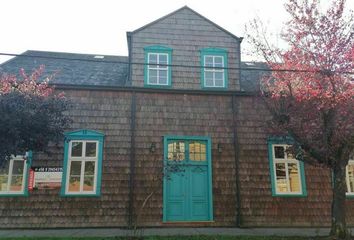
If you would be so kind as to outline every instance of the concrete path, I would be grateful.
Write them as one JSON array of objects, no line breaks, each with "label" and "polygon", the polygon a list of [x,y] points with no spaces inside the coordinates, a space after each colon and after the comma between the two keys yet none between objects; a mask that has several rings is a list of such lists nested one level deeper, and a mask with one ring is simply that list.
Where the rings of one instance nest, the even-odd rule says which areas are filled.
[{"label": "concrete path", "polygon": [[[141,229],[139,233],[144,236],[164,236],[179,235],[183,236],[192,235],[225,235],[238,236],[242,235],[255,236],[303,236],[307,237],[318,236],[326,236],[329,232],[329,228],[148,228],[144,229]],[[116,228],[84,228],[82,229],[56,229],[34,230],[0,230],[0,238],[9,237],[104,237],[127,236],[133,235],[132,231]],[[354,227],[352,231],[354,234]]]}]

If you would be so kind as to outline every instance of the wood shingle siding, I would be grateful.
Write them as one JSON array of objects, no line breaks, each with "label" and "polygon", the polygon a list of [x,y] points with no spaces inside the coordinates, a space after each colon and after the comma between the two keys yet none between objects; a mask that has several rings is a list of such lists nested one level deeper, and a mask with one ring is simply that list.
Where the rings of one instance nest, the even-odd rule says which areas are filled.
[{"label": "wood shingle siding", "polygon": [[[94,59],[94,55],[87,55],[30,51],[25,53],[32,56],[14,58],[0,68],[10,72],[17,72],[20,66],[28,70],[39,66],[33,64],[47,64],[50,71],[63,70],[55,80],[58,91],[64,90],[66,96],[73,104],[72,109],[66,113],[74,119],[71,128],[66,131],[91,130],[104,134],[102,169],[101,195],[94,197],[61,197],[59,189],[48,190],[42,189],[33,190],[28,196],[14,197],[0,197],[0,228],[54,228],[105,227],[128,227],[137,222],[138,226],[183,226],[260,227],[290,227],[294,226],[309,227],[330,226],[332,189],[330,170],[305,164],[307,196],[295,197],[272,196],[267,140],[269,136],[266,123],[270,115],[256,96],[250,93],[259,89],[259,80],[266,71],[254,71],[260,67],[266,70],[264,64],[243,64],[242,80],[238,70],[228,69],[228,89],[202,89],[201,78],[201,49],[226,50],[229,68],[240,68],[240,44],[242,39],[233,35],[187,7],[184,7],[156,21],[128,34],[129,57],[107,56],[98,61],[82,61]],[[198,222],[163,223],[164,205],[162,174],[164,170],[164,140],[166,136],[194,139],[211,142],[211,155],[213,212],[212,221]],[[144,88],[144,77],[145,47],[172,48],[172,83],[169,89],[159,88]],[[64,137],[63,142],[49,146],[48,153],[34,153],[32,166],[63,167],[64,151]],[[347,224],[354,227],[354,200],[347,198]],[[151,197],[142,210],[141,205],[153,191]],[[49,59],[56,56],[58,60]]]},{"label": "wood shingle siding", "polygon": [[[198,224],[200,226],[236,226],[236,172],[232,128],[231,96],[137,93],[136,112],[135,161],[136,161],[133,211],[137,213],[142,203],[151,190],[156,191],[141,213],[138,223],[141,226],[166,226],[162,222],[162,183],[154,179],[155,174],[161,173],[163,164],[163,135],[178,135],[211,136],[212,142],[213,199],[214,222]],[[1,228],[40,228],[63,227],[126,227],[129,219],[128,204],[129,189],[130,122],[131,92],[110,91],[66,90],[66,96],[76,104],[68,114],[73,117],[74,123],[70,131],[80,128],[93,129],[105,133],[102,181],[102,195],[97,198],[78,197],[74,198],[64,198],[59,196],[59,190],[34,190],[29,197],[0,198],[0,206],[2,210]],[[241,226],[328,226],[330,222],[331,183],[329,171],[318,167],[305,166],[306,183],[309,195],[304,198],[292,198],[272,197],[267,152],[267,135],[264,128],[266,112],[260,103],[251,97],[235,97],[237,129],[240,152],[239,158],[240,164],[239,174],[241,190]],[[34,155],[34,165],[59,166],[63,163],[62,143],[58,146],[51,146],[49,155],[43,153]],[[348,221],[352,226],[354,222],[349,213],[353,212],[352,201],[348,199]],[[156,143],[156,152],[150,153],[151,143]],[[217,146],[220,142],[223,151],[218,153]]]},{"label": "wood shingle siding", "polygon": [[[232,37],[227,33],[223,31],[188,8],[184,8],[171,15],[143,29],[131,34],[132,41],[131,58],[132,62],[144,63],[144,47],[156,45],[160,45],[172,48],[172,88],[181,89],[201,89],[201,50],[210,47],[225,49],[228,54],[228,67],[239,67],[239,62],[240,40]],[[132,86],[144,86],[144,65],[132,65]],[[228,74],[229,90],[240,90],[239,77],[239,70],[229,69]],[[185,67],[185,65],[190,66],[195,67]]]}]

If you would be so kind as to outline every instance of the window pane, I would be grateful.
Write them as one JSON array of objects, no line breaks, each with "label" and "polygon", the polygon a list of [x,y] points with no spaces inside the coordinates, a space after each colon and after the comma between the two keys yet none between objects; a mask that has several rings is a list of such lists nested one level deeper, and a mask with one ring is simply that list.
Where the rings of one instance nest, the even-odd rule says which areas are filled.
[{"label": "window pane", "polygon": [[347,168],[348,171],[346,172],[348,173],[347,176],[349,184],[349,186],[347,186],[349,194],[350,193],[354,193],[354,163],[350,164],[349,164]]},{"label": "window pane", "polygon": [[288,192],[287,187],[286,175],[285,168],[285,163],[277,163],[275,164],[276,172],[276,184],[277,192]]},{"label": "window pane", "polygon": [[82,142],[72,142],[71,156],[74,157],[80,157],[82,156],[82,152],[83,144]]},{"label": "window pane", "polygon": [[167,64],[167,55],[165,54],[160,54],[159,57],[159,64]]},{"label": "window pane", "polygon": [[80,176],[70,176],[69,181],[69,186],[68,191],[71,192],[79,192],[80,190]]},{"label": "window pane", "polygon": [[12,174],[10,186],[10,191],[22,191],[23,176],[24,164],[25,162],[21,160],[13,160],[12,170]]},{"label": "window pane", "polygon": [[8,179],[8,175],[6,174],[1,174],[0,177],[0,191],[7,191],[8,189],[7,190]]},{"label": "window pane", "polygon": [[151,53],[150,52],[149,57],[148,63],[157,64],[157,54]]},{"label": "window pane", "polygon": [[85,176],[84,179],[83,191],[94,191],[94,176]]},{"label": "window pane", "polygon": [[159,70],[159,84],[167,84],[167,74],[168,74],[167,70]]},{"label": "window pane", "polygon": [[224,81],[222,80],[215,80],[215,86],[218,87],[224,87]]},{"label": "window pane", "polygon": [[80,175],[81,173],[81,166],[82,162],[80,161],[72,161],[71,164],[70,172],[70,176],[73,175]]},{"label": "window pane", "polygon": [[22,175],[23,173],[24,168],[24,164],[25,162],[21,160],[15,160],[13,161],[13,165],[12,174],[15,175]]},{"label": "window pane", "polygon": [[174,142],[168,144],[168,160],[173,161],[181,161],[185,160],[185,143],[183,142]]},{"label": "window pane", "polygon": [[81,167],[82,163],[81,161],[72,161],[71,164],[69,180],[69,187],[68,191],[71,192],[79,192],[80,190]]},{"label": "window pane", "polygon": [[193,161],[206,161],[206,151],[205,153],[206,147],[204,143],[196,142],[191,142],[189,145],[189,159]]},{"label": "window pane", "polygon": [[0,169],[0,191],[8,191],[8,181],[9,165],[10,161],[6,161]]},{"label": "window pane", "polygon": [[224,73],[222,72],[215,72],[215,80],[220,80],[222,83],[224,78]]},{"label": "window pane", "polygon": [[83,191],[93,191],[94,189],[94,180],[95,166],[95,162],[93,161],[88,161],[90,162],[85,162],[85,167],[84,180]]},{"label": "window pane", "polygon": [[205,59],[204,65],[207,67],[213,67],[213,57],[211,56],[205,56],[204,60]]},{"label": "window pane", "polygon": [[223,67],[223,57],[219,56],[215,56],[214,61],[215,61],[215,65],[213,66],[218,67]]},{"label": "window pane", "polygon": [[157,84],[157,70],[154,70],[150,69],[149,72],[149,83],[152,84]]},{"label": "window pane", "polygon": [[96,157],[96,142],[86,142],[86,152],[85,156],[88,157]]},{"label": "window pane", "polygon": [[10,187],[10,191],[22,191],[23,176],[21,175],[12,175]]},{"label": "window pane", "polygon": [[294,153],[293,154],[294,149],[290,149],[291,146],[289,146],[285,147],[285,150],[284,150],[286,154],[287,159],[294,159],[294,160],[296,159]]},{"label": "window pane", "polygon": [[299,173],[298,164],[294,163],[289,163],[288,166],[289,182],[290,180],[289,186],[290,184],[290,192],[300,192],[300,178]]},{"label": "window pane", "polygon": [[212,79],[209,79],[205,81],[205,86],[210,87],[214,86],[214,83]]},{"label": "window pane", "polygon": [[85,170],[84,172],[85,176],[88,175],[94,175],[95,171],[95,162],[93,161],[89,161],[85,162]]},{"label": "window pane", "polygon": [[206,144],[201,144],[201,161],[206,161]]},{"label": "window pane", "polygon": [[213,78],[213,72],[211,71],[205,71],[205,75],[203,76],[205,76],[205,80],[208,81],[209,80],[213,80],[214,76]]},{"label": "window pane", "polygon": [[275,158],[279,158],[284,159],[285,157],[284,147],[282,146],[275,146],[274,149]]}]

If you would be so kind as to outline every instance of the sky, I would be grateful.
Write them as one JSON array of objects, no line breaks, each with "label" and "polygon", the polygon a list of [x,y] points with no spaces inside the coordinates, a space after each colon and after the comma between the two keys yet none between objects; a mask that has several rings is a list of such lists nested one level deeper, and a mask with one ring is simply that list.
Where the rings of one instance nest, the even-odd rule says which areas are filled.
[{"label": "sky", "polygon": [[[269,31],[276,35],[281,31],[283,25],[287,20],[288,16],[284,9],[284,0],[162,0],[0,0],[0,20],[1,24],[0,47],[0,52],[19,54],[27,50],[36,50],[62,52],[83,53],[107,55],[128,55],[126,36],[126,31],[132,31],[173,11],[186,5],[237,36],[241,37],[245,36],[245,24],[257,16],[266,24]],[[242,44],[242,60],[253,60],[254,58],[248,54],[250,47],[246,38]],[[354,9],[354,0],[347,0],[347,9]],[[0,63],[10,58],[0,56]],[[330,0],[321,0],[326,3]]]}]

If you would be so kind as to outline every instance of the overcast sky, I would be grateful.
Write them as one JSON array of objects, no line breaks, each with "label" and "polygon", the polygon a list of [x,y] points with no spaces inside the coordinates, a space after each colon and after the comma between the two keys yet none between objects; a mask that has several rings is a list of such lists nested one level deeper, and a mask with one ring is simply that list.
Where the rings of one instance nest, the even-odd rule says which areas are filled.
[{"label": "overcast sky", "polygon": [[[269,30],[275,33],[280,31],[287,18],[287,14],[283,6],[284,0],[160,0],[0,0],[0,19],[1,25],[0,52],[13,53],[17,54],[29,50],[36,50],[113,55],[127,55],[126,32],[134,30],[171,12],[186,5],[237,36],[244,37],[244,24],[257,16],[268,25]],[[243,60],[250,60],[246,53],[249,47],[245,40],[242,44]],[[354,9],[354,0],[347,0],[347,9]],[[0,62],[8,59],[0,56]],[[325,3],[330,0],[321,0]]]}]

